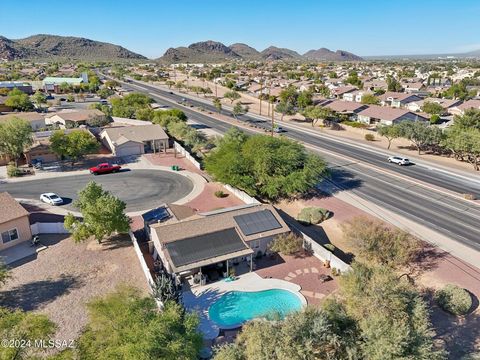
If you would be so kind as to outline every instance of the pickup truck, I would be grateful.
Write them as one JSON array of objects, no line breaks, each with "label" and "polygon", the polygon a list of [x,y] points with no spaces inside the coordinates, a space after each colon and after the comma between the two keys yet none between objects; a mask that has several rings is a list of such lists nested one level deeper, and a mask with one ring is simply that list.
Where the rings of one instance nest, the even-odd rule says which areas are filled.
[{"label": "pickup truck", "polygon": [[98,165],[89,169],[91,174],[96,175],[100,174],[113,173],[118,172],[121,168],[121,166],[114,164],[104,163],[102,163]]}]

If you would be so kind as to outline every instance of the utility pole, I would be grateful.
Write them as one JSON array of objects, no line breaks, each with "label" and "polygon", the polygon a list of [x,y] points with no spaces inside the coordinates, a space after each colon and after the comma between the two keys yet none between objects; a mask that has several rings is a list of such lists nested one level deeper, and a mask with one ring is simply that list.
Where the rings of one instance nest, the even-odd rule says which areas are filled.
[{"label": "utility pole", "polygon": [[217,83],[214,78],[215,90],[215,97],[218,98],[217,89]]},{"label": "utility pole", "polygon": [[262,102],[263,90],[263,86],[262,79],[260,79],[260,87],[261,85],[260,89],[259,102],[259,114],[261,117],[262,113]]},{"label": "utility pole", "polygon": [[274,109],[273,104],[272,102],[272,107],[271,122],[271,135],[273,138],[274,134]]}]

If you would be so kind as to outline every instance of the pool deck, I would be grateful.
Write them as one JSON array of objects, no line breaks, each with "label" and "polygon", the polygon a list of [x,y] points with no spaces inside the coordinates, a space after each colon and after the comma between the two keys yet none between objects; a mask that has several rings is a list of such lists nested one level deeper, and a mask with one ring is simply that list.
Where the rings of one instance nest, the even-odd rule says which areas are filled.
[{"label": "pool deck", "polygon": [[278,289],[289,290],[298,296],[304,307],[308,304],[305,298],[300,292],[301,288],[299,285],[283,280],[272,278],[264,279],[254,272],[239,275],[235,281],[228,282],[221,280],[213,283],[187,290],[183,294],[183,303],[188,310],[197,312],[200,318],[200,329],[203,334],[205,339],[215,339],[219,334],[219,329],[217,325],[208,318],[208,308],[220,297],[227,292],[232,291],[236,291],[253,292],[274,289]]}]

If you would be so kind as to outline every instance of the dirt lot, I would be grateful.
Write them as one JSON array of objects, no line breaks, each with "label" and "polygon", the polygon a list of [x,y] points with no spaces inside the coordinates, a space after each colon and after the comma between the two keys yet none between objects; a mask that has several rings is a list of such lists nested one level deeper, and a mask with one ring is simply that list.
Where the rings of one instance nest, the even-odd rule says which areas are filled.
[{"label": "dirt lot", "polygon": [[58,327],[54,339],[75,339],[88,320],[85,305],[89,301],[94,297],[110,292],[119,284],[124,283],[138,287],[141,291],[147,293],[147,287],[146,280],[128,236],[123,236],[108,243],[100,245],[95,241],[79,244],[75,244],[71,238],[67,238],[63,235],[41,235],[40,240],[49,247],[38,254],[37,258],[19,265],[11,270],[12,279],[3,287],[0,293],[0,306],[4,306],[42,313],[48,315],[50,319],[56,323]]}]

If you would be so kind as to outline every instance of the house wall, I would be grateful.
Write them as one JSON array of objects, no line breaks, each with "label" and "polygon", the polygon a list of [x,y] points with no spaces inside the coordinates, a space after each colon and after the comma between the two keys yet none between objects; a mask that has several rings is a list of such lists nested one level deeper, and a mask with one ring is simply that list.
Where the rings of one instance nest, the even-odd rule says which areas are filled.
[{"label": "house wall", "polygon": [[16,228],[18,233],[18,239],[10,242],[4,243],[0,236],[0,250],[6,249],[10,247],[18,244],[24,241],[31,241],[32,235],[28,215],[20,218],[0,224],[0,234],[6,231]]}]

